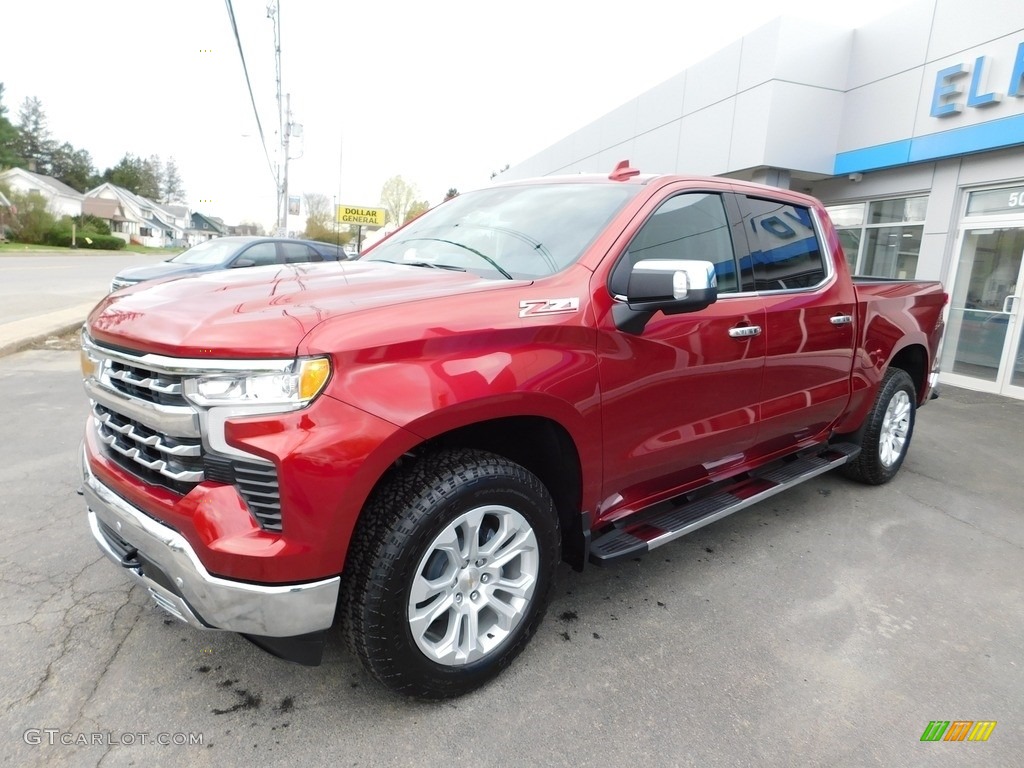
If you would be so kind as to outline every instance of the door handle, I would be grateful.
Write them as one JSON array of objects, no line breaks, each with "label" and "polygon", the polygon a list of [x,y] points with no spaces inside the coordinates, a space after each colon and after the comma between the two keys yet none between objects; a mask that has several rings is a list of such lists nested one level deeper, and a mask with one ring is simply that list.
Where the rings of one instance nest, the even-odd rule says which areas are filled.
[{"label": "door handle", "polygon": [[1002,312],[1009,314],[1013,312],[1013,304],[1017,298],[1015,295],[1008,295],[1004,300],[1002,308]]},{"label": "door handle", "polygon": [[731,338],[745,338],[757,336],[761,333],[761,326],[741,326],[729,329],[728,333]]},{"label": "door handle", "polygon": [[837,315],[830,318],[830,321],[833,325],[838,326],[848,325],[852,323],[853,318],[849,315]]}]

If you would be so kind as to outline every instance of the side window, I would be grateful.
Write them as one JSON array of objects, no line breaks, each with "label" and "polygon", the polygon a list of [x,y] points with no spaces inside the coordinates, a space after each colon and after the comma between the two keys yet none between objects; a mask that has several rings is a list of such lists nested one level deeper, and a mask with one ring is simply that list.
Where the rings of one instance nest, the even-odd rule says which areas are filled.
[{"label": "side window", "polygon": [[262,243],[257,243],[241,253],[238,258],[244,260],[253,262],[254,266],[272,265],[277,263],[276,244],[271,242],[264,242]]},{"label": "side window", "polygon": [[631,241],[626,252],[613,270],[609,286],[614,294],[625,295],[632,267],[639,261],[652,259],[671,260],[699,260],[712,262],[715,267],[719,293],[738,292],[737,266],[726,212],[720,195],[704,193],[684,193],[673,197],[664,202],[644,224]]},{"label": "side window", "polygon": [[304,244],[298,243],[280,243],[284,258],[283,259],[284,263],[302,263],[312,261],[318,261],[323,260],[314,251]]},{"label": "side window", "polygon": [[804,207],[759,198],[741,197],[744,224],[750,248],[750,255],[743,260],[751,260],[756,290],[782,290],[812,287],[824,281],[827,275],[821,246],[818,240],[810,210]]}]

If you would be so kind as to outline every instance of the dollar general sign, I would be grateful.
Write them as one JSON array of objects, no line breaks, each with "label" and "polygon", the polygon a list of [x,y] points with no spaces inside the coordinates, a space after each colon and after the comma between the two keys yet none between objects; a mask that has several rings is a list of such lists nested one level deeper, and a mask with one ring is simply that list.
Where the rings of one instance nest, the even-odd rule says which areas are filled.
[{"label": "dollar general sign", "polygon": [[344,224],[351,224],[382,227],[385,223],[386,211],[382,208],[371,208],[356,206],[337,205],[336,210],[336,222]]}]

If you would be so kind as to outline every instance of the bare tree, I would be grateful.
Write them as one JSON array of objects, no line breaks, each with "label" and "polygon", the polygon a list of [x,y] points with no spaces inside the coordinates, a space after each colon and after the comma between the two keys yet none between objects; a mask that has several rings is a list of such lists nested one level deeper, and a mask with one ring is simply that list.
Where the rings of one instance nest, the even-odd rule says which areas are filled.
[{"label": "bare tree", "polygon": [[387,212],[387,219],[388,223],[400,224],[405,222],[409,211],[416,201],[418,191],[415,186],[404,181],[401,176],[394,176],[386,181],[382,188],[380,202]]},{"label": "bare tree", "polygon": [[304,197],[306,212],[306,225],[304,236],[314,240],[336,240],[336,227],[334,221],[331,198],[325,194],[317,193],[305,193]]}]

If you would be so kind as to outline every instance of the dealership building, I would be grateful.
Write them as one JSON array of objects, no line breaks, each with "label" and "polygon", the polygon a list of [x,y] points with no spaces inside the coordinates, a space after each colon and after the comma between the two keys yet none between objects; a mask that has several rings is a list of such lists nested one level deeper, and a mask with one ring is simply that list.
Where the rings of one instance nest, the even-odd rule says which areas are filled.
[{"label": "dealership building", "polygon": [[643,172],[713,175],[754,181],[809,193],[825,201],[837,226],[850,265],[857,274],[942,280],[951,297],[942,360],[943,380],[959,386],[1024,398],[1024,48],[1024,1],[1011,0],[919,0],[856,30],[828,27],[803,19],[781,18],[749,34],[503,173],[501,180],[547,175],[610,171],[623,158]]}]

